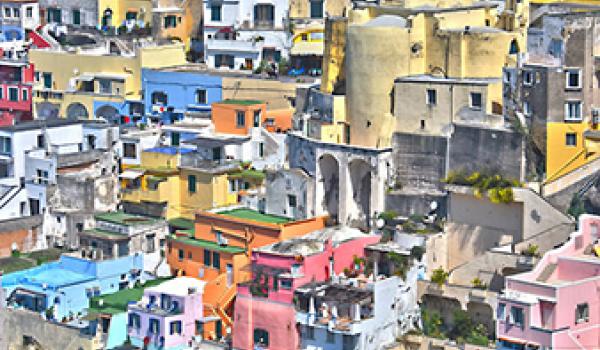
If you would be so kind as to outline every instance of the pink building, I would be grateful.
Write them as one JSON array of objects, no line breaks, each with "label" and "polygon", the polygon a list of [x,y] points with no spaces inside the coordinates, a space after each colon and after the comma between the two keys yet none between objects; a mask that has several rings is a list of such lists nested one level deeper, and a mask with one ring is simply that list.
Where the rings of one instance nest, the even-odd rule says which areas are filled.
[{"label": "pink building", "polygon": [[499,340],[498,349],[515,349],[519,350],[534,349],[566,349],[595,350],[600,349],[600,259],[597,255],[600,251],[600,216],[582,215],[579,221],[579,230],[571,235],[569,240],[562,246],[546,253],[534,270],[506,278],[505,291],[498,301],[497,334]]},{"label": "pink building", "polygon": [[0,126],[11,125],[15,122],[32,120],[32,104],[31,99],[32,87],[34,79],[34,66],[25,61],[16,60],[0,60]]},{"label": "pink building", "polygon": [[276,350],[281,349],[297,349],[299,345],[299,337],[296,327],[296,313],[293,302],[294,289],[311,282],[327,281],[331,276],[332,270],[336,275],[354,267],[354,257],[363,257],[365,246],[379,242],[380,236],[365,234],[356,229],[335,227],[323,229],[299,238],[291,239],[256,249],[252,255],[252,281],[239,285],[235,306],[233,333],[233,348],[242,350],[260,348]]},{"label": "pink building", "polygon": [[161,349],[162,350],[187,348],[195,336],[202,334],[203,324],[203,303],[202,296],[206,282],[191,277],[180,277],[165,282],[157,286],[145,289],[143,299],[139,302],[128,306],[128,325],[127,330],[132,344],[140,348],[145,348],[149,350]]}]

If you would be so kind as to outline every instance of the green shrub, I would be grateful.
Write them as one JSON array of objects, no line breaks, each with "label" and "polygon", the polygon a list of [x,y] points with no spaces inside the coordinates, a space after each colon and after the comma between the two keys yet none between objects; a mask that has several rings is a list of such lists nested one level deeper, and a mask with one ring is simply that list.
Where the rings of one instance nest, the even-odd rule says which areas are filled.
[{"label": "green shrub", "polygon": [[448,276],[449,278],[449,273],[443,270],[444,269],[440,267],[432,271],[431,280],[431,282],[435,283],[440,287],[447,282]]},{"label": "green shrub", "polygon": [[422,316],[423,332],[428,336],[440,339],[446,338],[443,332],[442,333],[443,322],[439,312],[432,310],[428,310],[423,308],[421,312],[422,312]]}]

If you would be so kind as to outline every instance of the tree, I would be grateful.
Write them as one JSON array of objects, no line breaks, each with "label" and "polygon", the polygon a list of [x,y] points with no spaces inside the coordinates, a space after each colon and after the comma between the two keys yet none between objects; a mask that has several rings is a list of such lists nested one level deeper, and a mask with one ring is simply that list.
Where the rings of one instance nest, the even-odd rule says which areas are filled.
[{"label": "tree", "polygon": [[440,267],[432,271],[431,280],[431,282],[435,283],[440,287],[447,282],[448,276],[449,278],[449,273],[443,270],[444,269]]}]

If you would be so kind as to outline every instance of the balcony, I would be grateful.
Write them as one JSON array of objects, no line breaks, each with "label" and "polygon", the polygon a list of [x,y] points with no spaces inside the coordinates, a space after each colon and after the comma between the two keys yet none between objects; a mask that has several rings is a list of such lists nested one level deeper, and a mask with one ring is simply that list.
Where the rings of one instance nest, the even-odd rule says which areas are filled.
[{"label": "balcony", "polygon": [[180,315],[184,313],[184,311],[182,307],[163,308],[158,305],[154,304],[150,304],[149,302],[140,301],[140,302],[133,304],[129,305],[129,310],[161,317],[167,317]]},{"label": "balcony", "polygon": [[244,52],[248,53],[259,54],[261,49],[261,46],[258,41],[254,40],[237,40],[215,39],[209,39],[207,42],[207,51],[215,50],[213,51],[237,52]]}]

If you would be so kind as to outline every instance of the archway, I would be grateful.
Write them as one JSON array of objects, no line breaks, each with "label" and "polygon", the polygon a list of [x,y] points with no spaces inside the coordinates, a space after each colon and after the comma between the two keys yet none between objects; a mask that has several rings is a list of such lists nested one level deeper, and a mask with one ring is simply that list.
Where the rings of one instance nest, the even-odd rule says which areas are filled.
[{"label": "archway", "polygon": [[329,154],[325,154],[319,158],[318,163],[321,176],[319,180],[322,183],[319,185],[323,186],[323,199],[321,203],[323,211],[324,211],[329,215],[330,219],[337,223],[339,219],[339,164],[336,158]]},{"label": "archway", "polygon": [[67,108],[66,112],[67,116],[67,119],[87,119],[89,116],[89,114],[86,107],[82,104],[78,102],[75,102],[70,104]]},{"label": "archway", "polygon": [[36,118],[43,119],[54,119],[58,118],[60,106],[58,104],[54,104],[49,102],[42,102],[36,104]]},{"label": "archway", "polygon": [[353,201],[358,212],[358,217],[353,219],[358,219],[368,227],[370,226],[371,200],[371,166],[364,159],[356,159],[351,161],[348,166],[348,170],[350,175],[351,188],[352,192],[351,192]]},{"label": "archway", "polygon": [[99,107],[96,111],[96,118],[99,119],[104,119],[108,121],[110,123],[114,123],[118,122],[119,118],[119,114],[118,110],[114,107],[109,105],[105,105],[101,107]]}]

